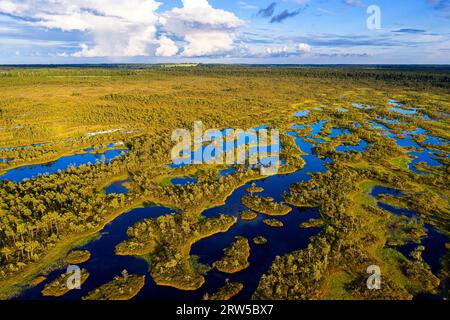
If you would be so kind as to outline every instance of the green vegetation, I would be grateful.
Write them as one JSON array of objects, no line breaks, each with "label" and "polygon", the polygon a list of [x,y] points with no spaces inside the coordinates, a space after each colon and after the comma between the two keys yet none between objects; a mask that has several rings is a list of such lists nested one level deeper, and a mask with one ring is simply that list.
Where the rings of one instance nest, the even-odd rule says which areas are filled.
[{"label": "green vegetation", "polygon": [[35,278],[32,282],[31,286],[33,287],[38,285],[45,281],[47,278],[44,276],[39,276]]},{"label": "green vegetation", "polygon": [[301,223],[300,226],[302,228],[314,228],[323,226],[324,222],[322,219],[309,219],[311,220]]},{"label": "green vegetation", "polygon": [[284,223],[276,219],[266,219],[262,222],[271,227],[277,228],[281,228],[284,227]]},{"label": "green vegetation", "polygon": [[85,250],[76,250],[69,253],[64,260],[67,264],[78,265],[76,264],[81,264],[88,261],[89,260],[91,255],[89,251]]},{"label": "green vegetation", "polygon": [[129,300],[136,296],[143,287],[145,283],[145,276],[133,275],[127,275],[118,276],[114,278],[111,282],[107,283],[92,291],[87,294],[83,299],[86,300]]},{"label": "green vegetation", "polygon": [[273,216],[283,216],[289,214],[292,210],[292,208],[288,206],[274,202],[274,198],[267,198],[255,196],[244,196],[242,199],[242,203],[247,207],[252,210],[266,215]]},{"label": "green vegetation", "polygon": [[256,219],[258,215],[255,212],[251,211],[245,211],[240,214],[240,218],[243,220],[249,221],[254,220]]},{"label": "green vegetation", "polygon": [[248,239],[241,237],[236,237],[236,240],[228,247],[224,251],[224,256],[219,260],[213,263],[213,267],[222,272],[231,274],[239,272],[247,268],[249,265],[248,259],[250,255],[250,248],[249,244]]},{"label": "green vegetation", "polygon": [[[318,208],[324,225],[323,230],[311,240],[307,248],[277,258],[261,280],[253,297],[261,299],[320,299],[332,297],[338,299],[409,299],[421,292],[436,292],[439,282],[448,280],[449,268],[448,257],[443,259],[441,273],[433,275],[428,265],[415,252],[414,257],[405,257],[391,246],[409,243],[422,244],[428,224],[448,237],[450,228],[449,144],[429,145],[423,134],[449,141],[450,83],[448,73],[426,68],[309,68],[184,65],[183,68],[165,67],[145,68],[1,68],[0,74],[0,160],[0,173],[25,165],[47,163],[63,156],[83,153],[86,148],[93,148],[100,153],[112,142],[127,148],[129,153],[108,163],[88,164],[18,183],[0,180],[0,299],[10,298],[35,279],[63,260],[67,253],[95,235],[109,222],[133,208],[149,203],[171,207],[176,214],[140,222],[128,231],[129,240],[117,246],[117,254],[144,256],[149,263],[150,272],[156,283],[186,290],[197,290],[204,282],[204,274],[189,253],[193,243],[219,232],[226,232],[237,220],[227,216],[206,220],[201,213],[205,210],[222,204],[233,191],[249,182],[262,179],[258,170],[239,164],[234,174],[222,177],[218,173],[221,166],[201,165],[170,169],[171,133],[178,128],[192,130],[193,121],[201,120],[206,128],[253,128],[263,124],[279,129],[281,133],[293,132],[294,136],[281,135],[281,175],[304,167],[303,152],[296,144],[297,137],[314,143],[313,153],[321,158],[330,158],[326,172],[313,174],[309,181],[294,184],[284,196],[285,202],[293,206]],[[422,162],[414,167],[429,174],[418,174],[409,169],[415,149],[399,146],[393,139],[405,136],[406,131],[419,146],[445,153],[435,158],[442,166],[428,166]],[[254,195],[263,191],[252,184],[242,202],[251,210],[268,215],[287,215],[292,208],[267,198]],[[364,288],[367,265],[376,264],[382,268],[386,285],[377,294]],[[419,218],[398,217],[377,206],[377,201],[416,211]],[[127,186],[130,193],[105,195],[104,186],[130,176]],[[399,189],[405,193],[395,198],[386,194],[376,199],[369,195],[374,185]],[[416,108],[415,117],[392,112],[386,100],[391,98],[403,102],[405,108]],[[169,182],[173,177],[199,177],[199,183],[176,187]],[[367,143],[366,152],[336,152],[338,146],[356,146],[363,140]],[[309,139],[314,123],[326,121],[322,130]],[[332,139],[328,134],[337,127],[348,132]],[[310,111],[309,117],[295,117],[295,111]],[[264,222],[277,227],[283,226],[280,221],[272,219]],[[293,124],[304,125],[304,129],[291,129]],[[48,291],[64,292],[57,285]],[[349,112],[340,112],[336,108],[345,108]]]},{"label": "green vegetation", "polygon": [[254,238],[253,237],[253,242],[257,245],[263,245],[268,243],[268,241],[265,237],[261,236],[259,236]]},{"label": "green vegetation", "polygon": [[202,300],[212,300],[225,301],[229,300],[238,294],[244,287],[243,283],[233,282],[232,283],[228,283],[223,287],[219,289],[216,293],[211,294],[207,294],[206,293]]},{"label": "green vegetation", "polygon": [[[73,271],[72,272],[64,273],[50,283],[46,285],[42,291],[42,296],[48,296],[59,297],[76,288],[71,289],[70,286],[76,281],[73,279],[74,275]],[[80,269],[80,286],[88,279],[89,273],[84,269]]]},{"label": "green vegetation", "polygon": [[257,184],[253,182],[251,186],[252,187],[247,188],[246,191],[252,195],[255,193],[260,193],[264,191],[265,190],[261,187],[257,187],[256,185]]},{"label": "green vegetation", "polygon": [[192,223],[179,214],[172,214],[153,219],[143,220],[134,226],[129,228],[127,232],[130,239],[116,246],[116,253],[119,255],[131,255],[142,256],[151,254],[150,272],[156,283],[160,285],[171,286],[183,290],[195,290],[201,287],[204,282],[204,277],[193,266],[189,255],[192,244],[212,235],[218,233],[227,231],[231,226],[235,224],[237,219],[233,217],[222,215],[216,218],[206,219],[202,219],[197,222]]}]

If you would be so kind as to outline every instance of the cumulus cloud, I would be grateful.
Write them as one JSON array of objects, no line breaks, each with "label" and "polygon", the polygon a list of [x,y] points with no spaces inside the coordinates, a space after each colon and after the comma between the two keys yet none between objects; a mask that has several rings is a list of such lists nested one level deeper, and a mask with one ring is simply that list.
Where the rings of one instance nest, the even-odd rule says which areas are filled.
[{"label": "cumulus cloud", "polygon": [[308,53],[312,52],[312,47],[309,45],[305,43],[300,43],[298,46],[298,51],[301,53]]},{"label": "cumulus cloud", "polygon": [[161,36],[159,40],[159,46],[155,52],[156,56],[166,57],[170,57],[174,56],[178,53],[179,49],[174,41],[169,38],[165,36]]},{"label": "cumulus cloud", "polygon": [[265,53],[270,56],[276,57],[283,56],[287,56],[291,54],[292,54],[287,46],[282,46],[284,47],[269,47],[265,49]]},{"label": "cumulus cloud", "polygon": [[291,44],[292,45],[287,45],[276,47],[266,47],[264,53],[265,56],[278,57],[298,56],[312,53],[312,47],[306,43],[299,43],[299,44],[295,46]]},{"label": "cumulus cloud", "polygon": [[165,13],[161,14],[159,21],[167,34],[182,38],[185,42],[183,48],[183,56],[187,57],[204,56],[224,53],[233,49],[233,44],[237,29],[245,23],[232,13],[221,9],[215,9],[209,4],[207,0],[182,0],[183,8],[175,8]]},{"label": "cumulus cloud", "polygon": [[[80,50],[71,55],[78,57],[121,57],[148,56],[156,46],[155,56],[169,57],[177,55],[180,51],[179,46],[183,47],[182,54],[187,57],[216,54],[232,50],[236,30],[245,23],[232,13],[224,10],[214,8],[205,0],[182,0],[183,7],[173,9],[164,13],[157,13],[161,3],[154,0],[6,0],[0,0],[0,13],[11,15],[25,20],[28,25],[71,32],[75,31],[84,32],[89,40],[80,44]],[[177,43],[180,39],[182,39],[182,44]]]},{"label": "cumulus cloud", "polygon": [[153,0],[129,0],[125,1],[113,0],[107,0],[101,1],[91,0],[3,0],[0,3],[0,12],[26,19],[28,24],[35,26],[52,29],[59,29],[65,31],[79,31],[87,33],[92,39],[92,44],[81,43],[81,50],[73,55],[77,56],[89,57],[104,56],[132,56],[147,55],[149,45],[155,41],[157,17],[155,12],[161,4]]}]

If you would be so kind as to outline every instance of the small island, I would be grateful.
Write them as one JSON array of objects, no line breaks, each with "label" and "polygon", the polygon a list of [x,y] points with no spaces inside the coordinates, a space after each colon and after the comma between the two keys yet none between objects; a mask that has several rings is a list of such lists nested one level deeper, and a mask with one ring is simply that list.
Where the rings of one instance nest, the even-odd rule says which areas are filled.
[{"label": "small island", "polygon": [[309,219],[311,220],[301,223],[300,226],[302,228],[315,228],[320,227],[324,225],[324,221],[321,219]]},{"label": "small island", "polygon": [[71,252],[64,258],[65,263],[73,265],[81,264],[86,262],[90,259],[91,255],[89,251],[85,250],[76,250]]},{"label": "small island", "polygon": [[262,222],[271,227],[277,228],[281,228],[284,227],[284,223],[276,219],[266,219]]},{"label": "small island", "polygon": [[[71,271],[66,273],[64,273],[52,282],[46,285],[42,291],[41,291],[43,296],[59,297],[76,288],[69,288],[68,283],[74,275]],[[81,273],[80,286],[88,279],[89,275],[86,269],[81,269]]]},{"label": "small island", "polygon": [[121,276],[117,276],[111,281],[88,293],[87,296],[83,297],[83,300],[107,300],[122,301],[129,300],[136,296],[144,286],[145,282],[145,276],[133,275],[129,275],[124,271]]},{"label": "small island", "polygon": [[260,193],[264,191],[264,188],[260,187],[258,187],[257,188],[256,183],[252,183],[251,187],[250,187],[245,190],[252,195],[255,193]]},{"label": "small island", "polygon": [[249,266],[248,259],[250,255],[250,246],[247,238],[241,237],[236,237],[236,241],[224,250],[224,257],[217,261],[213,263],[213,267],[222,272],[231,274],[236,273],[245,269]]},{"label": "small island", "polygon": [[253,239],[254,244],[259,245],[263,245],[267,244],[268,240],[264,237],[263,236],[259,236],[254,238]]},{"label": "small island", "polygon": [[215,234],[225,232],[236,223],[237,218],[232,216],[222,215],[218,217],[193,221],[179,213],[162,216],[151,219],[146,219],[129,228],[127,232],[130,239],[116,245],[116,254],[124,256],[134,256],[151,257],[149,265],[150,273],[154,281],[161,286],[169,286],[186,291],[197,290],[204,284],[205,280],[203,275],[195,266],[192,262],[190,252],[192,244]]},{"label": "small island", "polygon": [[242,212],[240,215],[241,220],[247,221],[251,221],[256,219],[257,218],[257,214],[255,212],[251,211],[245,211],[246,212]]},{"label": "small island", "polygon": [[292,211],[292,207],[275,202],[273,198],[268,198],[256,196],[244,196],[242,199],[242,203],[248,208],[259,213],[271,216],[283,216],[288,214]]},{"label": "small island", "polygon": [[243,283],[233,282],[231,283],[227,283],[224,287],[220,288],[217,292],[210,295],[208,293],[204,295],[203,300],[220,301],[225,301],[229,300],[238,294],[244,287]]}]

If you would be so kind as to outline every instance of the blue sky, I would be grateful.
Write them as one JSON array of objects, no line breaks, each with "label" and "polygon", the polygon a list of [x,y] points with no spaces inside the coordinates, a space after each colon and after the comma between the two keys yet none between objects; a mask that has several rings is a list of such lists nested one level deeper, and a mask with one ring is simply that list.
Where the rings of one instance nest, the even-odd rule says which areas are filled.
[{"label": "blue sky", "polygon": [[[450,60],[450,0],[277,0],[262,1],[252,0],[100,0],[0,0],[0,64],[67,63],[150,63],[173,62],[248,63],[322,63],[329,64],[352,63],[411,63],[448,64]],[[376,5],[379,10],[380,29],[368,28],[366,21],[374,16],[366,12],[370,5]]]}]

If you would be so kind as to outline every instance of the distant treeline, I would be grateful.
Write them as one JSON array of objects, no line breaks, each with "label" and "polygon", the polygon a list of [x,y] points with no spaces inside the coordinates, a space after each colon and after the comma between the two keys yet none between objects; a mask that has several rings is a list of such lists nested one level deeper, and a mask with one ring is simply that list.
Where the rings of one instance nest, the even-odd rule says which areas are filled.
[{"label": "distant treeline", "polygon": [[139,64],[101,64],[95,65],[81,64],[79,65],[38,65],[16,66],[0,66],[0,77],[12,77],[17,76],[21,77],[34,76],[87,76],[95,74],[97,76],[146,76],[150,75],[161,76],[167,75],[190,76],[209,76],[218,77],[227,76],[258,77],[273,76],[333,79],[367,83],[373,83],[373,81],[380,81],[388,83],[393,83],[397,86],[413,87],[417,89],[423,89],[430,87],[449,89],[450,85],[450,66],[444,65],[313,65],[259,65],[191,64],[170,65],[160,64],[143,65]]}]

